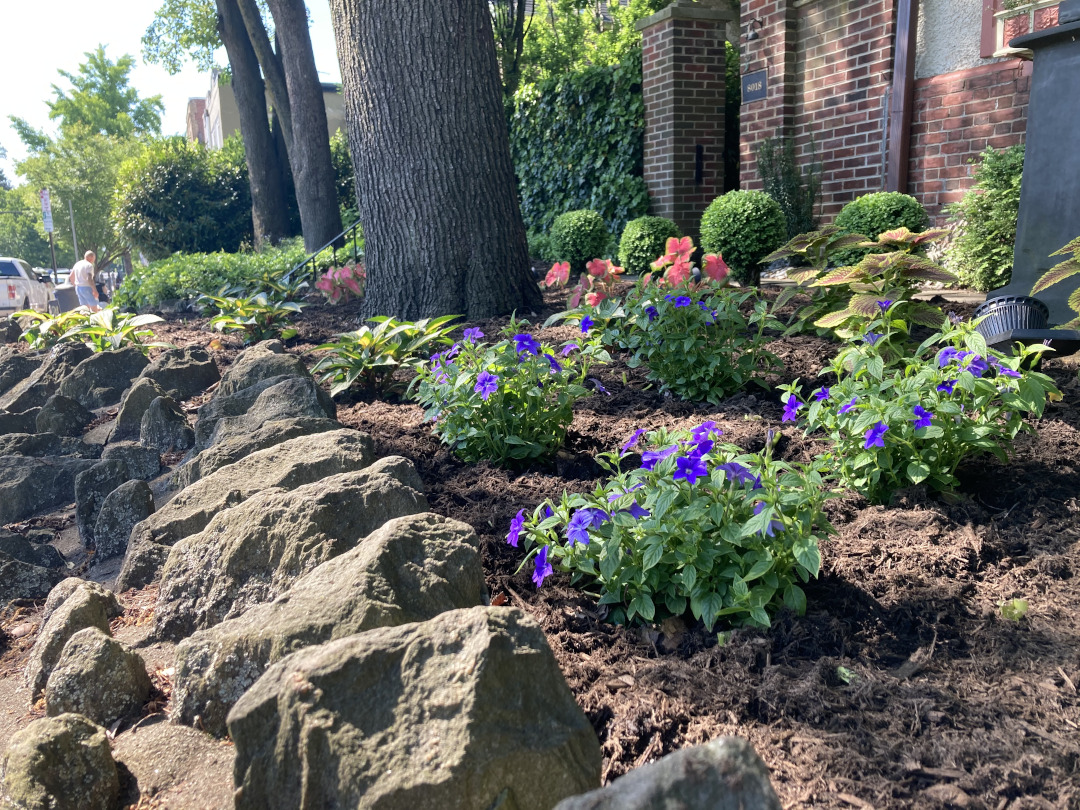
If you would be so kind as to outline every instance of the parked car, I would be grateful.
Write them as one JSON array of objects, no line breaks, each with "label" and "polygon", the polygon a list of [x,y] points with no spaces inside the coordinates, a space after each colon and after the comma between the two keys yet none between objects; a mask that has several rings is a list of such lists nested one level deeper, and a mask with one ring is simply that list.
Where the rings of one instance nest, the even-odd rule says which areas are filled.
[{"label": "parked car", "polygon": [[21,259],[9,257],[0,257],[0,318],[22,309],[33,309],[40,312],[49,312],[50,293],[48,286],[37,276],[29,264]]}]

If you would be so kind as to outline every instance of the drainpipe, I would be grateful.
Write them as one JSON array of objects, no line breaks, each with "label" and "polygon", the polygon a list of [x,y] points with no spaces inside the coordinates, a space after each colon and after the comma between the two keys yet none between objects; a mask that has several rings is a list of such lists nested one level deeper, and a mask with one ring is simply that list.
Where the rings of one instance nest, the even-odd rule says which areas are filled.
[{"label": "drainpipe", "polygon": [[914,66],[916,50],[918,11],[918,0],[897,0],[897,25],[894,49],[893,78],[890,95],[891,105],[887,135],[888,155],[886,170],[886,191],[907,192],[911,120],[912,116],[914,83]]}]

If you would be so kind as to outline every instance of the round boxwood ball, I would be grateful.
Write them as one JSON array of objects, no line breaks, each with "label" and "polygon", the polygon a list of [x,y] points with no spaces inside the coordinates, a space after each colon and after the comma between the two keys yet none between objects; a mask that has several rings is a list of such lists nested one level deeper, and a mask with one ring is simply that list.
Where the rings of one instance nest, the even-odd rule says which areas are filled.
[{"label": "round boxwood ball", "polygon": [[596,258],[603,258],[609,243],[610,237],[606,224],[599,213],[586,209],[582,209],[564,213],[555,219],[550,231],[552,247],[558,261],[569,262],[573,273],[584,272],[586,263]]},{"label": "round boxwood ball", "polygon": [[[833,224],[845,233],[863,234],[873,241],[882,232],[904,226],[915,233],[925,230],[929,222],[929,217],[922,205],[914,197],[898,192],[877,192],[861,196],[845,205]],[[856,263],[870,251],[856,248],[837,254],[836,261],[843,265]]]},{"label": "round boxwood ball", "polygon": [[737,281],[742,284],[755,283],[759,276],[761,259],[787,242],[786,218],[778,203],[764,191],[730,191],[715,199],[706,210],[701,220],[701,248],[706,253],[720,253]]},{"label": "round boxwood ball", "polygon": [[650,264],[664,254],[667,239],[681,237],[678,227],[672,220],[654,216],[644,216],[629,221],[623,231],[619,244],[618,257],[619,263],[629,274],[642,275],[650,271]]}]

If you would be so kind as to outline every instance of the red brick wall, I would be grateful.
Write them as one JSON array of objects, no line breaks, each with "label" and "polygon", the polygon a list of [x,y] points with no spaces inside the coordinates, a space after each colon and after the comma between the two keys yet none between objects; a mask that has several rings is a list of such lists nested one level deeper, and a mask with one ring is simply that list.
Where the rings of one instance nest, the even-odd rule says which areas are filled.
[{"label": "red brick wall", "polygon": [[1024,142],[1031,63],[1015,59],[916,81],[911,143],[909,192],[925,206],[934,220],[943,220],[942,207],[961,198],[972,183],[972,160],[988,146],[1000,149]]},{"label": "red brick wall", "polygon": [[686,234],[697,234],[703,211],[713,199],[723,193],[724,101],[726,19],[681,19],[675,14],[643,30],[643,94],[645,109],[644,177],[649,190],[651,213],[673,219]]}]

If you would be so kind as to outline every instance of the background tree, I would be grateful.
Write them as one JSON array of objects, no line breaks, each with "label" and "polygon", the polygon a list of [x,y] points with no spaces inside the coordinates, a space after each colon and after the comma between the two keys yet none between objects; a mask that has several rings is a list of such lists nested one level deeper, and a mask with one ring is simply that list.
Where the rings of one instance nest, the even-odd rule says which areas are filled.
[{"label": "background tree", "polygon": [[414,318],[457,313],[473,319],[540,308],[541,296],[529,270],[525,234],[517,201],[491,23],[486,0],[418,0],[404,5],[369,0],[332,0],[331,9],[344,83],[349,139],[356,173],[368,271],[364,313]]},{"label": "background tree", "polygon": [[[27,183],[14,189],[0,189],[0,255],[22,258],[34,266],[51,267],[51,258],[48,239],[43,226],[38,190]],[[58,234],[61,238],[56,240],[56,258],[58,267],[70,267],[75,257],[69,241],[62,238],[63,234]]]}]

